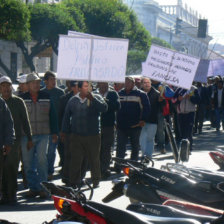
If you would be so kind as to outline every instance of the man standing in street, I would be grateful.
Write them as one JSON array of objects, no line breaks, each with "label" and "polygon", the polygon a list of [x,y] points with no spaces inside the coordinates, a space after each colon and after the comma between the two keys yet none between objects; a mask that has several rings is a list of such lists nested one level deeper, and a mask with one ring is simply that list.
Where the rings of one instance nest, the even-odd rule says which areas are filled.
[{"label": "man standing in street", "polygon": [[[69,150],[69,135],[67,132],[66,135],[64,137],[63,142],[61,138],[60,139],[58,146],[58,147],[62,148],[62,150],[60,150],[64,152],[64,161],[62,165],[62,182],[66,184],[70,183],[69,182],[69,170],[71,154]],[[59,130],[61,131],[62,124],[63,118],[65,111],[66,106],[70,98],[74,96],[78,93],[78,81],[69,81],[70,84],[69,84],[71,91],[64,95],[60,97],[59,104]]]},{"label": "man standing in street", "polygon": [[78,83],[79,93],[70,99],[66,107],[62,127],[62,131],[61,135],[64,135],[66,133],[70,133],[70,145],[69,145],[71,154],[69,174],[69,185],[74,187],[81,184],[81,170],[83,161],[87,156],[90,166],[92,183],[94,188],[99,187],[100,175],[100,114],[107,111],[107,105],[103,98],[100,95],[89,92],[89,83],[86,81],[82,81]]},{"label": "man standing in street", "polygon": [[[139,150],[139,137],[141,132],[141,128],[144,126],[148,116],[150,112],[150,104],[147,95],[142,91],[135,87],[135,82],[134,78],[130,77],[126,77],[125,82],[125,87],[118,93],[120,98],[121,106],[120,110],[118,110],[117,117],[117,147],[116,156],[120,158],[125,158],[126,145],[129,137],[130,138],[131,146],[132,147],[131,158],[133,160],[138,160]],[[118,174],[120,171],[120,169],[115,163],[115,169]]]},{"label": "man standing in street", "polygon": [[[2,199],[2,182],[3,166],[3,162],[6,155],[9,154],[9,153],[14,140],[15,135],[14,130],[12,117],[10,112],[4,100],[0,97],[0,141],[0,203],[5,200]],[[1,78],[1,73],[0,76]]]},{"label": "man standing in street", "polygon": [[[64,91],[58,87],[56,85],[56,76],[53,72],[49,71],[47,71],[44,75],[44,80],[46,87],[41,90],[49,95],[53,103],[57,113],[57,120],[55,120],[55,122],[59,122],[58,121],[59,101],[61,96],[64,95]],[[58,142],[53,143],[55,142],[52,141],[52,137],[50,134],[49,139],[49,141],[47,157],[48,161],[48,180],[52,180],[53,178],[54,169],[54,165],[56,154],[56,149],[58,145]],[[61,159],[60,163],[63,163],[63,152],[60,152],[59,150],[60,161]]]},{"label": "man standing in street", "polygon": [[24,163],[24,167],[27,179],[29,189],[31,190],[27,192],[27,197],[35,197],[39,195],[42,198],[46,198],[47,196],[46,192],[44,192],[40,184],[43,181],[47,181],[48,172],[47,151],[48,144],[49,140],[49,135],[52,135],[52,141],[56,144],[58,137],[57,135],[58,131],[58,123],[54,121],[57,120],[57,115],[53,104],[48,94],[40,90],[40,79],[36,74],[30,73],[27,77],[28,92],[23,95],[22,96],[26,104],[28,112],[32,130],[33,136],[32,138],[34,146],[30,149],[26,147],[28,139],[24,135],[22,142],[22,154]]},{"label": "man standing in street", "polygon": [[98,83],[98,93],[103,97],[106,102],[108,106],[108,108],[107,112],[101,114],[101,146],[100,157],[101,173],[102,179],[107,179],[110,175],[110,170],[109,170],[111,158],[111,148],[114,142],[114,138],[115,120],[116,113],[120,108],[120,104],[119,97],[116,91],[109,89],[109,85],[110,84],[101,82],[102,83]]},{"label": "man standing in street", "polygon": [[16,137],[11,149],[4,161],[3,172],[3,179],[2,183],[3,189],[2,187],[3,196],[2,203],[14,203],[18,200],[16,199],[17,183],[17,177],[19,161],[19,148],[21,144],[22,134],[22,130],[27,135],[28,141],[27,148],[29,149],[33,147],[32,140],[31,129],[27,111],[24,101],[20,98],[12,94],[12,83],[10,78],[4,75],[0,80],[0,92],[8,107],[11,113],[13,119]]},{"label": "man standing in street", "polygon": [[142,81],[142,86],[143,90],[147,93],[149,100],[151,108],[150,114],[147,116],[145,125],[144,126],[141,131],[140,139],[140,143],[142,154],[147,156],[151,158],[154,151],[154,142],[157,129],[158,119],[158,113],[159,109],[165,102],[164,98],[160,97],[160,92],[153,87],[151,85],[151,80],[148,78],[143,78]]}]

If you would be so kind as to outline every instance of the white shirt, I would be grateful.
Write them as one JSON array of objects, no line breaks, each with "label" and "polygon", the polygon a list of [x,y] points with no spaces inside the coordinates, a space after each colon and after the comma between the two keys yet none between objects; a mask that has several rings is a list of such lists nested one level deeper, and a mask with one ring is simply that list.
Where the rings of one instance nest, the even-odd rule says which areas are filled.
[{"label": "white shirt", "polygon": [[74,96],[77,97],[80,101],[81,103],[85,103],[87,100],[87,98],[82,99],[80,96],[80,93],[78,93]]}]

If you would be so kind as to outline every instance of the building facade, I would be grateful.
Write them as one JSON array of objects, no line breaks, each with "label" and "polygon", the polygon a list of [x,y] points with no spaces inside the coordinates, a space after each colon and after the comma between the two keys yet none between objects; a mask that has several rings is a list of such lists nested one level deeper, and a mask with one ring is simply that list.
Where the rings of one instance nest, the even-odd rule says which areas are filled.
[{"label": "building facade", "polygon": [[[159,5],[157,1],[151,0],[140,0],[136,1],[132,0],[124,0],[123,2],[125,3],[135,11],[139,19],[150,33],[154,37],[156,37],[166,41],[178,51],[182,52],[201,58],[207,58],[208,51],[208,47],[209,43],[212,38],[208,34],[206,38],[197,38],[198,26],[198,21],[201,17],[198,12],[192,9],[186,5],[184,6],[181,0],[178,0],[176,5]],[[178,33],[176,27],[177,19],[180,20]]]}]

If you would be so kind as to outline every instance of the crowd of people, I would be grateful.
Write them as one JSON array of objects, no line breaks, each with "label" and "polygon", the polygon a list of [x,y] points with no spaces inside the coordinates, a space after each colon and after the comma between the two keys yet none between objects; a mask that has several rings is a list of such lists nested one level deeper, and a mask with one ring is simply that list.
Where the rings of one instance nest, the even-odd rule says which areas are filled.
[{"label": "crowd of people", "polygon": [[[17,176],[20,162],[22,163],[23,183],[28,189],[25,197],[30,198],[39,197],[44,199],[48,196],[41,185],[42,181],[51,181],[54,177],[55,156],[57,150],[60,158],[61,174],[62,182],[71,187],[81,187],[87,170],[90,169],[93,188],[99,187],[100,181],[108,178],[113,170],[119,174],[121,170],[117,163],[111,168],[111,157],[112,147],[116,150],[116,157],[124,158],[126,154],[126,146],[129,141],[131,145],[131,160],[138,160],[145,155],[152,158],[156,146],[158,152],[165,154],[169,143],[164,125],[167,121],[173,128],[177,145],[183,139],[188,139],[191,152],[193,148],[193,135],[202,133],[203,122],[208,119],[211,123],[211,127],[219,131],[221,126],[224,130],[224,98],[223,81],[221,77],[209,78],[207,84],[193,83],[190,90],[169,86],[144,77],[136,79],[130,76],[125,77],[125,83],[109,83],[103,82],[95,84],[87,81],[66,81],[67,88],[63,89],[56,86],[56,74],[47,70],[42,81],[36,72],[22,75],[18,77],[19,87],[17,91],[13,91],[11,78],[4,76],[0,78],[0,175],[0,204],[14,204],[17,200]],[[41,85],[44,80],[44,87]]]}]

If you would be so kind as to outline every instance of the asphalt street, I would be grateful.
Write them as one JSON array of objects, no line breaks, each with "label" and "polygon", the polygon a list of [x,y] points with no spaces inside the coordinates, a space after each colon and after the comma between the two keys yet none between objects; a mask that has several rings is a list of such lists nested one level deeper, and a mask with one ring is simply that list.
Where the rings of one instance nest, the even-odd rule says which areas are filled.
[{"label": "asphalt street", "polygon": [[[24,196],[26,191],[23,186],[21,176],[19,176],[18,182],[19,186],[18,197],[18,201],[17,205],[12,206],[0,205],[0,219],[5,219],[12,222],[17,222],[23,224],[39,224],[45,221],[49,221],[56,217],[57,212],[53,206],[53,202],[49,197],[49,200],[42,200],[38,198],[26,200]],[[194,138],[193,151],[188,162],[186,162],[183,164],[189,167],[196,166],[212,170],[218,170],[218,166],[214,163],[208,154],[208,152],[213,151],[217,149],[224,149],[224,132],[222,129],[219,133],[214,129],[209,129],[209,124],[210,123],[206,122],[203,128],[203,133],[199,135],[195,135]],[[93,200],[99,202],[110,192],[113,185],[112,184],[111,180],[119,176],[116,175],[112,175],[107,181],[103,181],[100,183],[100,187],[94,190]],[[167,153],[163,155],[158,152],[154,152],[154,157],[155,167],[159,168],[167,163],[174,163],[174,161],[172,153],[168,151]],[[124,209],[130,204],[129,200],[124,195],[108,204],[109,205],[117,208]],[[57,184],[62,185],[59,172],[60,168],[56,166],[56,170],[53,182]],[[86,195],[88,198],[89,193],[87,190]],[[56,163],[58,165],[58,157]]]}]

